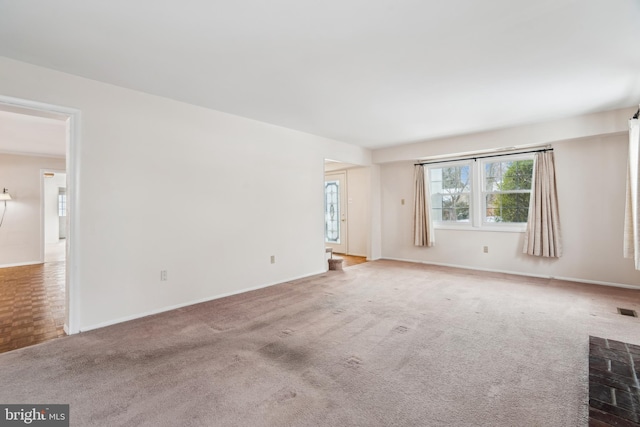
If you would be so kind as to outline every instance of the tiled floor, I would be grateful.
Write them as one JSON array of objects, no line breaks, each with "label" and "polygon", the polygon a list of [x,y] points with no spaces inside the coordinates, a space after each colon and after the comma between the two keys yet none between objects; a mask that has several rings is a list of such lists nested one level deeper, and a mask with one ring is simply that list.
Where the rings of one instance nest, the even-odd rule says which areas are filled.
[{"label": "tiled floor", "polygon": [[640,346],[596,337],[590,337],[589,366],[589,427],[599,427],[616,426],[625,427],[640,426],[640,384],[637,379],[640,371]]},{"label": "tiled floor", "polygon": [[0,353],[35,344],[65,335],[63,329],[65,309],[65,261],[56,261],[37,265],[4,268],[0,269]]}]

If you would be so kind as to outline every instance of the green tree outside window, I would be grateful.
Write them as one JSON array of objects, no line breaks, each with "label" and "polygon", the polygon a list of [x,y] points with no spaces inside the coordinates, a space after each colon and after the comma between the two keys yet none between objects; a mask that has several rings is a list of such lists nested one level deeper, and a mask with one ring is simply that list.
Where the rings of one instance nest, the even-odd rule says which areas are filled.
[{"label": "green tree outside window", "polygon": [[523,223],[527,221],[533,169],[533,160],[519,160],[519,161],[487,163],[485,169],[486,213],[486,217],[489,222]]}]

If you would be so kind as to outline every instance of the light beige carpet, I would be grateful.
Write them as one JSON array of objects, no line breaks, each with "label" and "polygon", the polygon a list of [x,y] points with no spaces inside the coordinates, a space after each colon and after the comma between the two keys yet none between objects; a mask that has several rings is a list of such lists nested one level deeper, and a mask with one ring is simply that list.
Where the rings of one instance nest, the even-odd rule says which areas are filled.
[{"label": "light beige carpet", "polygon": [[640,292],[630,290],[386,261],[376,261],[333,272],[65,338],[0,355],[0,403],[70,403],[72,426],[571,426],[587,426],[588,335],[640,344],[640,320],[616,314],[617,306],[640,310]]}]

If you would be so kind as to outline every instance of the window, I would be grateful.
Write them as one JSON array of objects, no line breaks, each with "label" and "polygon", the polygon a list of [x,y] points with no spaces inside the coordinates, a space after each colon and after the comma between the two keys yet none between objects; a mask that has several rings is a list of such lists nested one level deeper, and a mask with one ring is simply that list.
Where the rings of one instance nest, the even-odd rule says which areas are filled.
[{"label": "window", "polygon": [[440,228],[454,227],[471,228],[490,228],[508,231],[524,231],[528,215],[533,169],[533,154],[475,159],[447,163],[427,165],[427,176],[430,193],[431,211],[435,227]]},{"label": "window", "polygon": [[434,167],[429,170],[431,198],[431,208],[434,220],[437,222],[470,222],[471,196],[471,164],[462,164],[442,167]]},{"label": "window", "polygon": [[66,215],[66,193],[63,188],[59,189],[58,200],[58,206],[59,216],[61,217],[65,217]]},{"label": "window", "polygon": [[340,212],[339,181],[335,180],[333,181],[325,181],[325,238],[326,242],[340,244]]},{"label": "window", "polygon": [[485,205],[483,222],[527,223],[527,221],[532,180],[533,160],[500,161],[483,161],[484,183],[483,198]]}]

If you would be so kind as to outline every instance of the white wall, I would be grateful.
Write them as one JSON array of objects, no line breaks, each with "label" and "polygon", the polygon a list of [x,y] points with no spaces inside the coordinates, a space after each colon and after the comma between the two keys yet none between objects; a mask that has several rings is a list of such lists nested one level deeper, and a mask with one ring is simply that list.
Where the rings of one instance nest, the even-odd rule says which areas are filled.
[{"label": "white wall", "polygon": [[368,237],[368,245],[367,260],[376,260],[382,258],[382,201],[381,170],[380,165],[373,164],[369,169],[370,178],[369,176],[370,200],[369,204],[370,212],[370,219]]},{"label": "white wall", "polygon": [[[553,144],[555,153],[564,255],[559,259],[546,259],[522,255],[523,233],[450,230],[436,230],[436,246],[432,248],[420,248],[412,245],[413,162],[390,163],[382,165],[383,257],[527,274],[577,279],[591,282],[640,286],[640,272],[634,270],[632,261],[623,258],[622,249],[628,134],[617,134],[559,141]],[[404,205],[399,204],[401,197],[411,202]],[[483,246],[489,246],[489,254],[482,253]]]},{"label": "white wall", "polygon": [[[65,169],[65,159],[4,154],[0,154],[0,189],[7,187],[13,199],[7,202],[7,209],[3,225],[0,229],[0,267],[19,265],[32,264],[41,262],[42,246],[40,232],[42,225],[42,218],[40,197],[41,189],[41,169]],[[0,201],[0,213],[4,208],[4,204]]]},{"label": "white wall", "polygon": [[550,121],[490,131],[419,142],[373,151],[373,163],[386,163],[398,161],[414,161],[423,157],[443,155],[454,153],[474,152],[480,150],[527,145],[545,144],[557,141],[613,134],[620,132],[628,132],[628,120],[635,112],[638,107],[631,107]]},{"label": "white wall", "polygon": [[[331,158],[362,165],[370,164],[370,152],[355,146],[78,77],[0,57],[0,94],[74,108],[81,110],[81,136],[78,196],[79,204],[72,214],[79,224],[72,241],[79,255],[75,260],[78,270],[80,329],[87,329],[193,302],[325,271],[323,223],[323,190],[324,158]],[[160,282],[160,270],[168,270],[168,281]],[[275,255],[277,262],[270,265],[270,255]]]},{"label": "white wall", "polygon": [[348,225],[348,254],[359,256],[367,256],[368,252],[368,238],[370,218],[370,173],[368,168],[351,168],[346,171],[347,175]]}]

